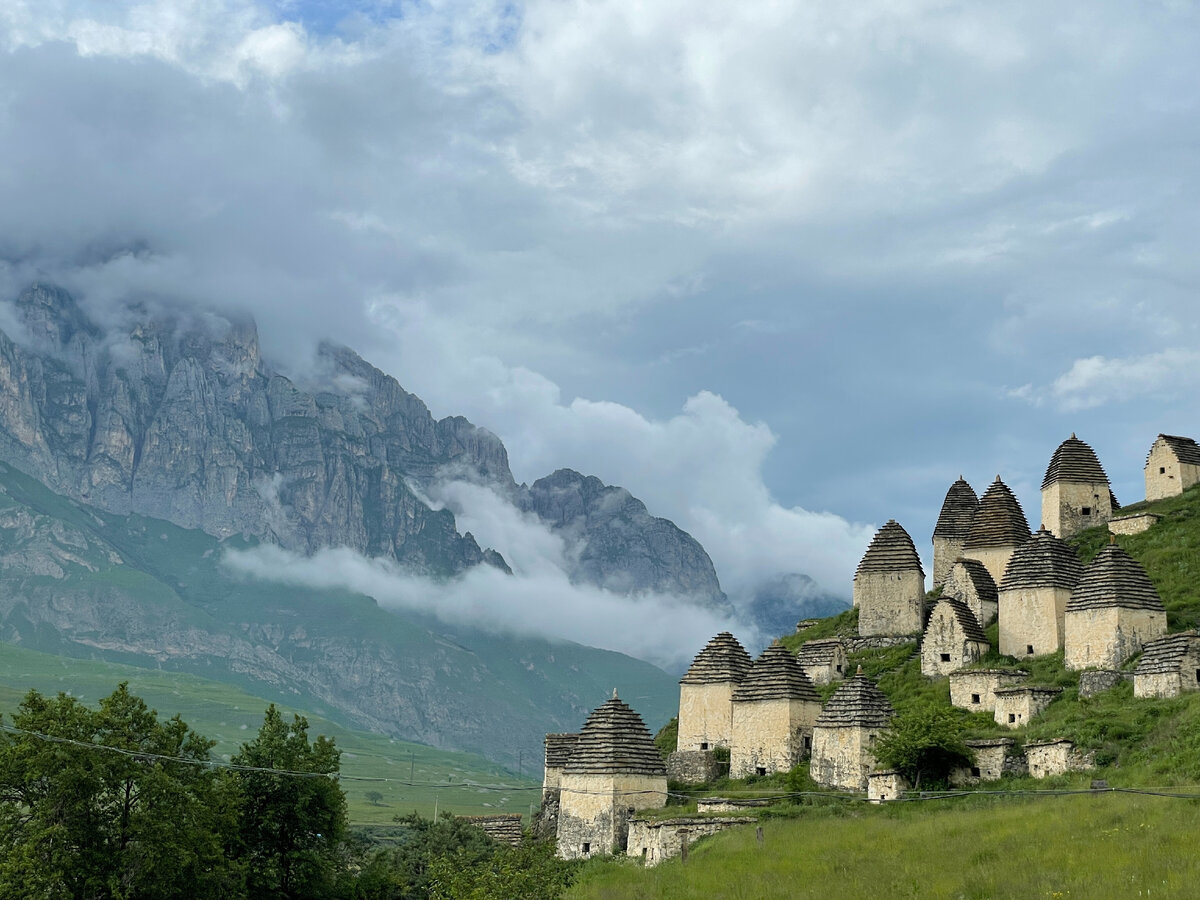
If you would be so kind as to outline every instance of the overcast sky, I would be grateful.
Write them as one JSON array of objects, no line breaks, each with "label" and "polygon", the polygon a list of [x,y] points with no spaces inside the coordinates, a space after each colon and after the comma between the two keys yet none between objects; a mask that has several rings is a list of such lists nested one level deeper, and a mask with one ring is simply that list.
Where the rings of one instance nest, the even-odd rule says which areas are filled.
[{"label": "overcast sky", "polygon": [[61,282],[94,307],[143,295],[252,310],[271,357],[298,373],[321,337],[346,342],[427,402],[436,416],[462,414],[504,438],[518,481],[567,465],[626,487],[705,543],[727,588],[740,589],[778,571],[806,571],[847,596],[853,567],[878,523],[896,517],[925,554],[944,491],[962,473],[980,494],[997,472],[1015,489],[1036,529],[1040,478],[1055,446],[1073,431],[1096,448],[1122,501],[1140,499],[1143,457],[1158,431],[1200,436],[1198,302],[1200,30],[1193,2],[774,2],[591,0],[400,2],[8,0],[0,8],[0,289],[9,297],[35,277]]}]

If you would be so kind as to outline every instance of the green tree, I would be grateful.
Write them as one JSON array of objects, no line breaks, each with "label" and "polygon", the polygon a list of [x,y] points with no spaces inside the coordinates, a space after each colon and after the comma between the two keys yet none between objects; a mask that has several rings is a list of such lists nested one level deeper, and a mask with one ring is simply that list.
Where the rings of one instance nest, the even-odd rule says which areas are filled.
[{"label": "green tree", "polygon": [[227,839],[234,831],[235,798],[230,780],[206,766],[212,743],[191,731],[177,716],[165,722],[123,683],[93,711],[64,693],[48,699],[34,690],[27,694],[12,721],[13,730],[0,735],[0,897],[211,897],[239,895],[242,885],[241,869],[228,859]]},{"label": "green tree", "polygon": [[242,795],[241,854],[248,865],[248,882],[252,896],[280,898],[315,898],[331,896],[345,870],[348,830],[345,796],[336,778],[340,770],[340,753],[331,739],[321,736],[310,743],[306,718],[296,715],[288,725],[273,703],[266,711],[261,731],[232,758],[233,764],[252,768],[238,773]]},{"label": "green tree", "polygon": [[446,811],[436,820],[426,819],[415,812],[406,816],[397,816],[395,821],[408,826],[402,843],[393,853],[392,863],[397,883],[400,888],[398,896],[405,898],[428,898],[431,888],[430,869],[438,859],[453,857],[460,866],[473,866],[490,859],[497,851],[497,844],[479,828],[455,817]]},{"label": "green tree", "polygon": [[564,861],[556,856],[554,842],[527,841],[516,847],[499,847],[492,856],[472,861],[462,850],[435,858],[429,866],[430,896],[434,900],[490,900],[503,897],[512,900],[555,900],[563,895],[572,882],[582,861]]},{"label": "green tree", "polygon": [[874,756],[881,767],[897,770],[917,788],[945,783],[954,768],[972,765],[974,753],[963,742],[963,712],[953,708],[928,704],[913,708],[895,720],[890,730],[879,737],[874,749]]},{"label": "green tree", "polygon": [[364,796],[367,801],[373,805],[379,806],[383,798],[383,794],[378,791],[373,790],[365,792]]}]

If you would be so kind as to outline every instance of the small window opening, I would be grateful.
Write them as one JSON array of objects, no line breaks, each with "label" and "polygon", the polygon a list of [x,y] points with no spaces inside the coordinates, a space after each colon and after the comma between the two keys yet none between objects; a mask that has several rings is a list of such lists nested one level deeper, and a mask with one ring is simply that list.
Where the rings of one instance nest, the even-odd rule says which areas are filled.
[{"label": "small window opening", "polygon": [[1092,513],[1092,508],[1087,506],[1081,508],[1081,516],[1090,516]]},{"label": "small window opening", "polygon": [[803,737],[803,746],[806,751],[811,749],[812,741],[811,737]]},{"label": "small window opening", "polygon": [[582,854],[590,854],[590,842],[584,842],[582,846]]},{"label": "small window opening", "polygon": [[1027,652],[1026,650],[1027,655],[1033,655],[1034,651],[1034,649],[1033,645],[1027,645]]},{"label": "small window opening", "polygon": [[1196,669],[1196,679],[1199,684],[1200,682],[1200,669]]},{"label": "small window opening", "polygon": [[642,849],[642,855],[643,859],[646,859],[648,855],[648,848],[644,847]]},{"label": "small window opening", "polygon": [[1165,467],[1160,467],[1159,470],[1159,474],[1165,474]]},{"label": "small window opening", "polygon": [[1008,722],[1011,724],[1016,722],[1016,715],[1011,713],[1009,714],[1008,715]]},{"label": "small window opening", "polygon": [[756,767],[756,774],[760,776],[765,776],[767,773],[765,767]]},{"label": "small window opening", "polygon": [[974,777],[981,777],[981,769],[978,767],[971,767],[971,775]]},{"label": "small window opening", "polygon": [[868,737],[868,745],[873,745],[875,741],[875,735],[873,734],[869,734]]},{"label": "small window opening", "polygon": [[946,663],[950,662],[951,658],[950,653],[941,653],[940,658],[941,662]]},{"label": "small window opening", "polygon": [[705,751],[709,749],[709,745],[708,742],[702,742],[700,746],[701,751]]},{"label": "small window opening", "polygon": [[981,704],[981,698],[980,694],[974,693],[971,696],[971,704]]},{"label": "small window opening", "polygon": [[836,667],[836,671],[840,674],[843,673],[843,666],[839,663]]}]

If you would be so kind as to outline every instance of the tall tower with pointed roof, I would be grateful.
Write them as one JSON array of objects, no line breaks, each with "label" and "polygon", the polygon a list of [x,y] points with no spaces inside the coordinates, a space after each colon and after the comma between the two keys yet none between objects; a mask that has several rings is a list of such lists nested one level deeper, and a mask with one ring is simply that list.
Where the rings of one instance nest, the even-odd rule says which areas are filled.
[{"label": "tall tower with pointed roof", "polygon": [[614,696],[591,713],[581,731],[562,770],[557,834],[557,854],[564,859],[584,858],[598,853],[603,854],[626,849],[629,818],[636,809],[661,808],[666,803],[667,777],[665,765],[649,731],[640,716],[617,697],[614,690]]},{"label": "tall tower with pointed roof", "polygon": [[907,531],[894,520],[889,520],[875,535],[858,566],[853,583],[853,603],[859,610],[859,634],[864,636],[916,634],[922,630],[922,607],[925,593],[923,569],[912,540]]},{"label": "tall tower with pointed roof", "polygon": [[887,698],[869,678],[862,674],[860,669],[859,673],[848,679],[828,700],[814,726],[810,772],[813,779],[822,786],[859,791],[866,789],[868,776],[875,766],[873,748],[878,737],[888,729],[895,712]]},{"label": "tall tower with pointed roof", "polygon": [[732,694],[753,665],[751,657],[731,633],[721,632],[710,640],[695,658],[680,683],[677,749],[681,751],[698,751],[730,746],[732,737]]},{"label": "tall tower with pointed roof", "polygon": [[1031,535],[1028,523],[1020,504],[1006,484],[998,476],[984,493],[963,548],[963,556],[978,560],[985,566],[995,582],[999,584],[1009,560],[1016,548],[1028,541]]},{"label": "tall tower with pointed roof", "polygon": [[933,560],[932,589],[944,584],[954,562],[962,556],[963,547],[980,501],[972,487],[961,476],[950,487],[945,497],[933,534]]},{"label": "tall tower with pointed roof", "polygon": [[1108,522],[1116,505],[1107,476],[1092,448],[1073,434],[1055,450],[1046,472],[1041,488],[1042,510],[1042,524],[1057,537],[1064,539],[1084,529]]},{"label": "tall tower with pointed roof", "polygon": [[1068,600],[1083,574],[1083,566],[1073,549],[1043,527],[1033,537],[1014,552],[999,587],[999,649],[1002,654],[1023,658],[1053,653],[1063,647],[1065,613]]},{"label": "tall tower with pointed roof", "polygon": [[1064,665],[1071,669],[1102,668],[1114,669],[1135,653],[1140,652],[1146,642],[1166,634],[1167,626],[1165,608],[1159,595],[1142,566],[1114,542],[1101,550],[1085,570],[1067,603],[1065,616]]},{"label": "tall tower with pointed roof", "polygon": [[811,748],[812,729],[821,710],[820,697],[797,658],[776,641],[759,656],[733,695],[733,738],[731,746],[730,773],[733,778],[757,774],[762,775],[789,770],[799,762]]},{"label": "tall tower with pointed roof", "polygon": [[1200,447],[1194,439],[1180,436],[1159,434],[1149,450],[1144,472],[1147,502],[1177,495],[1200,481]]}]

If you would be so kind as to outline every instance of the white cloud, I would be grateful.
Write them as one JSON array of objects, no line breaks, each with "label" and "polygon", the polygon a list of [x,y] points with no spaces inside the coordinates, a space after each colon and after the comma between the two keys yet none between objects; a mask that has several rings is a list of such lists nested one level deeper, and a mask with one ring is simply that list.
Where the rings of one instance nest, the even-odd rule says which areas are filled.
[{"label": "white cloud", "polygon": [[1075,360],[1069,369],[1047,386],[1036,388],[1030,383],[1008,391],[1008,396],[1038,405],[1049,402],[1061,411],[1074,412],[1137,399],[1171,397],[1194,390],[1200,382],[1200,351],[1183,348],[1170,348],[1162,351],[1132,357],[1110,358],[1098,355]]}]

